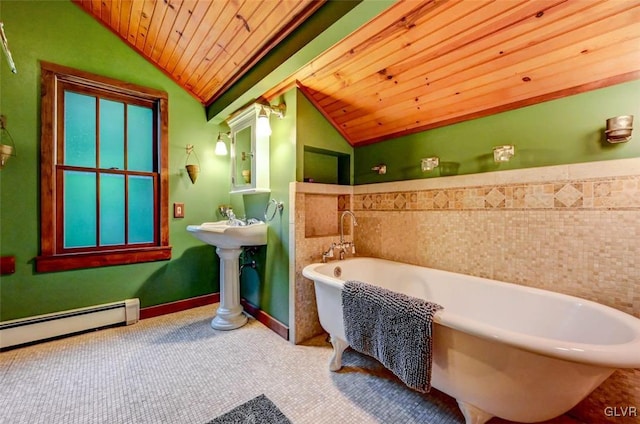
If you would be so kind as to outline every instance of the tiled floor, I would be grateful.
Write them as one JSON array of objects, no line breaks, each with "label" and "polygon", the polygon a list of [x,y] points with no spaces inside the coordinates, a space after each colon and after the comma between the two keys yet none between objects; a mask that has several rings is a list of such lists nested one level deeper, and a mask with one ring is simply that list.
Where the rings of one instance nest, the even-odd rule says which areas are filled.
[{"label": "tiled floor", "polygon": [[[327,364],[332,349],[321,337],[304,346],[293,346],[254,320],[241,329],[228,332],[212,330],[208,324],[216,308],[210,306],[142,321],[132,326],[108,329],[0,353],[0,423],[64,423],[204,423],[261,394],[266,394],[294,424],[371,423],[406,423],[455,424],[465,422],[453,399],[437,391],[424,395],[409,390],[373,360],[348,350],[343,357],[344,368],[338,373],[329,372]],[[562,417],[553,423],[575,423]],[[494,418],[490,424],[505,423]]]}]

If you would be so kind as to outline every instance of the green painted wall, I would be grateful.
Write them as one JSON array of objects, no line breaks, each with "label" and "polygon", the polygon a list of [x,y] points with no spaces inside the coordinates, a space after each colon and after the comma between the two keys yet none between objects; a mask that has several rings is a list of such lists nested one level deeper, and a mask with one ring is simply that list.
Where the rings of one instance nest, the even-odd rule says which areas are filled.
[{"label": "green painted wall", "polygon": [[[10,73],[4,57],[0,58],[0,113],[7,116],[9,130],[16,144],[17,154],[0,173],[0,256],[14,255],[16,259],[16,274],[0,276],[0,320],[7,320],[135,297],[139,297],[143,307],[192,297],[218,291],[218,260],[213,248],[203,244],[188,234],[185,229],[188,224],[217,220],[215,209],[218,204],[229,202],[229,170],[228,157],[217,157],[212,153],[219,127],[207,122],[202,105],[79,8],[68,1],[1,1],[0,13],[18,71],[16,75]],[[173,248],[172,260],[159,262],[52,273],[35,273],[33,258],[39,254],[39,200],[40,74],[39,59],[165,91],[169,94],[170,211],[174,202],[185,202],[185,219],[170,219],[170,241]],[[184,168],[186,156],[185,148],[188,143],[194,144],[201,167],[201,173],[195,185],[191,184]],[[188,163],[196,163],[192,156]]]},{"label": "green painted wall", "polygon": [[327,184],[338,184],[338,157],[336,156],[313,152],[311,151],[304,151],[304,181],[308,181]]},{"label": "green painted wall", "polygon": [[[242,206],[246,216],[264,220],[265,208],[272,199],[283,203],[283,210],[275,215],[269,223],[267,247],[259,250],[254,258],[257,264],[256,270],[244,268],[241,280],[241,295],[281,322],[288,324],[289,320],[288,300],[289,292],[289,214],[290,210],[289,193],[289,183],[295,181],[296,157],[296,130],[297,112],[295,91],[289,91],[280,99],[271,103],[286,103],[287,111],[283,120],[272,116],[270,120],[272,131],[270,139],[270,194],[232,195],[233,203],[238,203],[238,197],[242,197]],[[275,207],[271,204],[269,212]]]},{"label": "green painted wall", "polygon": [[[302,182],[307,175],[305,173],[305,147],[320,150],[330,151],[338,154],[346,154],[350,155],[350,181],[353,185],[354,155],[354,150],[341,135],[324,117],[307,99],[300,91],[296,89],[297,103],[297,126],[296,181]],[[308,166],[314,168],[313,163]]]},{"label": "green painted wall", "polygon": [[[361,184],[435,177],[440,176],[444,167],[423,173],[420,168],[420,158],[437,155],[456,175],[501,170],[616,159],[640,156],[640,136],[636,134],[629,143],[609,144],[604,139],[605,119],[615,116],[632,114],[640,120],[640,80],[617,85],[494,115],[361,147],[355,148],[355,184]],[[504,144],[514,144],[516,151],[514,158],[508,163],[497,164],[493,162],[492,147]],[[387,163],[387,175],[379,175],[369,169],[379,163]]]}]

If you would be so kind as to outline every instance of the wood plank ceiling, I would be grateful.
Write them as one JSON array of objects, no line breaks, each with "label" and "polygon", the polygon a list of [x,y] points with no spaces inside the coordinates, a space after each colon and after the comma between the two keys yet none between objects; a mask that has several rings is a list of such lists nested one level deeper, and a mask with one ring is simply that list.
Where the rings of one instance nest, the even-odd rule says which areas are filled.
[{"label": "wood plank ceiling", "polygon": [[399,2],[297,72],[277,87],[264,94],[270,99],[297,81],[302,90],[352,145],[362,145],[486,115],[625,81],[640,78],[640,1],[634,0],[534,0],[475,0],[457,1],[440,0]]},{"label": "wood plank ceiling", "polygon": [[[263,98],[272,99],[296,84],[352,145],[358,146],[614,84],[640,78],[640,0],[407,0],[398,2],[264,94]],[[205,104],[210,104],[270,48],[318,7],[314,1],[188,1],[73,0],[107,26]]]},{"label": "wood plank ceiling", "polygon": [[322,5],[325,1],[301,0],[214,0],[71,0],[121,38],[129,45],[164,72],[203,104],[210,104],[301,23]]}]

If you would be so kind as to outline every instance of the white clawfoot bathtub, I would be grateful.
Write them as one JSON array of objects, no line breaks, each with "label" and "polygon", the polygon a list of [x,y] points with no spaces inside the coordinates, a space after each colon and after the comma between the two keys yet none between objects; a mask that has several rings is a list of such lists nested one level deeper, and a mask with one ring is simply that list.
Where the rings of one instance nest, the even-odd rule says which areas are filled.
[{"label": "white clawfoot bathtub", "polygon": [[640,319],[597,303],[557,293],[476,277],[372,258],[355,258],[334,262],[313,264],[304,268],[303,275],[314,281],[320,324],[330,335],[334,350],[329,366],[332,371],[340,370],[342,353],[348,347],[342,319],[341,291],[345,280],[360,280],[412,296],[436,302],[445,308],[434,317],[432,386],[456,399],[468,424],[482,424],[494,416],[518,422],[534,422],[548,420],[567,412],[612,374],[616,368],[640,368]]}]

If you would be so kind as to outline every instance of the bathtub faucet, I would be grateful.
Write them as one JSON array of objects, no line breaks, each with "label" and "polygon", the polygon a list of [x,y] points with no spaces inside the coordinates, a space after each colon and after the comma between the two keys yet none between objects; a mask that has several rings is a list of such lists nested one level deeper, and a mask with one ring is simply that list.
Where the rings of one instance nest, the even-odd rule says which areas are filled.
[{"label": "bathtub faucet", "polygon": [[349,242],[344,240],[344,218],[346,215],[350,215],[352,220],[352,226],[354,227],[358,225],[357,220],[353,212],[349,210],[345,210],[342,214],[340,220],[340,242],[337,247],[339,248],[340,252],[339,256],[340,260],[344,259],[345,252],[350,248],[352,254],[355,254],[355,244],[353,240]]},{"label": "bathtub faucet", "polygon": [[334,243],[332,243],[328,249],[324,252],[322,254],[322,262],[325,263],[327,262],[327,258],[333,258],[334,256],[334,250],[337,245]]},{"label": "bathtub faucet", "polygon": [[351,254],[355,255],[356,251],[355,245],[354,242],[343,242],[337,246],[339,249],[339,260],[343,260],[347,251],[350,250]]}]

